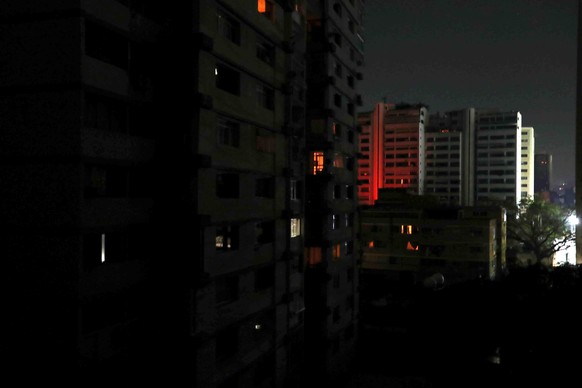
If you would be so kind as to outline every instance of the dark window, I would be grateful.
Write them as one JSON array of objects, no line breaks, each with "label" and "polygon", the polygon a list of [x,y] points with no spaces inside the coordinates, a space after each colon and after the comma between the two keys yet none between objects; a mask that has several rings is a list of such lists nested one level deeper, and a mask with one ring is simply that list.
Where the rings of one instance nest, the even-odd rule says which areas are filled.
[{"label": "dark window", "polygon": [[229,226],[221,226],[217,227],[216,231],[215,244],[216,249],[220,251],[227,251],[234,250],[238,249],[239,243],[239,227],[231,225]]},{"label": "dark window", "polygon": [[275,46],[267,41],[257,36],[257,41],[256,54],[257,58],[274,67],[275,61],[275,52],[276,54]]},{"label": "dark window", "polygon": [[255,195],[258,197],[270,198],[274,198],[275,186],[275,178],[271,177],[266,178],[257,178],[256,180]]},{"label": "dark window", "polygon": [[228,145],[234,147],[239,147],[240,140],[240,124],[237,122],[220,116],[217,118],[218,140],[219,144]]},{"label": "dark window", "polygon": [[259,105],[270,110],[274,110],[274,90],[271,88],[261,83],[256,85],[257,100]]},{"label": "dark window", "polygon": [[85,185],[84,193],[86,198],[103,197],[126,197],[128,192],[128,187],[127,170],[121,167],[113,166],[86,165],[85,168],[84,187]]},{"label": "dark window", "polygon": [[350,75],[350,76],[347,77],[347,81],[348,85],[352,88],[354,88],[354,77]]},{"label": "dark window", "polygon": [[236,274],[223,277],[217,278],[215,282],[216,294],[216,301],[218,304],[231,302],[237,300],[239,296],[239,278]]},{"label": "dark window", "polygon": [[129,56],[128,41],[124,36],[92,22],[86,22],[85,27],[85,52],[87,55],[124,69],[128,69],[128,60]]},{"label": "dark window", "polygon": [[334,96],[334,102],[335,106],[341,108],[342,104],[342,99],[341,95],[340,95],[336,93]]},{"label": "dark window", "polygon": [[215,75],[216,87],[229,93],[236,95],[240,95],[240,73],[237,71],[225,65],[218,63],[215,68]]},{"label": "dark window", "polygon": [[275,274],[273,266],[262,268],[255,271],[255,291],[260,291],[268,289],[273,287]]},{"label": "dark window", "polygon": [[124,102],[114,99],[88,93],[85,96],[84,127],[126,133],[128,128],[128,106]]},{"label": "dark window", "polygon": [[238,345],[239,339],[238,330],[238,326],[235,326],[222,330],[216,334],[216,360],[222,360],[234,356],[238,351]]},{"label": "dark window", "polygon": [[271,243],[275,241],[275,221],[264,221],[255,223],[256,239],[256,245],[260,245],[268,243]]},{"label": "dark window", "polygon": [[352,185],[346,185],[346,198],[349,199],[353,199],[354,195],[354,186]]},{"label": "dark window", "polygon": [[235,173],[220,173],[216,175],[216,193],[217,197],[222,198],[239,198],[239,175]]},{"label": "dark window", "polygon": [[232,16],[228,14],[222,10],[217,10],[218,30],[220,34],[235,44],[240,45],[240,35],[241,37],[240,29],[240,25],[239,21]]},{"label": "dark window", "polygon": [[334,189],[333,196],[334,199],[338,199],[341,198],[341,186],[339,185],[334,185]]}]

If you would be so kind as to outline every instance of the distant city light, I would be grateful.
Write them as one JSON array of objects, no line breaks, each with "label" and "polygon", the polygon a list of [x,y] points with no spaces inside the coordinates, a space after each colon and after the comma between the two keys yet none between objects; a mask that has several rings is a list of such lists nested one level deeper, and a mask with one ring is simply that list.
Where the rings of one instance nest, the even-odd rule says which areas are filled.
[{"label": "distant city light", "polygon": [[255,327],[254,325],[255,330],[260,330],[262,327],[263,326],[259,324],[255,324]]}]

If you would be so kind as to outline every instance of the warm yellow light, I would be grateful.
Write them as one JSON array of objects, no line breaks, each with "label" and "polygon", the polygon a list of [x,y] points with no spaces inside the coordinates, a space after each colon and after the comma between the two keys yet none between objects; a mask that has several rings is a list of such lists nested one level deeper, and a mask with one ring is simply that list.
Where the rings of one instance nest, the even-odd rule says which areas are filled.
[{"label": "warm yellow light", "polygon": [[419,250],[419,246],[417,245],[418,246],[414,246],[410,243],[412,242],[408,242],[407,244],[407,248],[405,249],[413,251],[417,251]]},{"label": "warm yellow light", "polygon": [[373,248],[374,246],[374,241],[369,241],[368,246],[369,248]]}]

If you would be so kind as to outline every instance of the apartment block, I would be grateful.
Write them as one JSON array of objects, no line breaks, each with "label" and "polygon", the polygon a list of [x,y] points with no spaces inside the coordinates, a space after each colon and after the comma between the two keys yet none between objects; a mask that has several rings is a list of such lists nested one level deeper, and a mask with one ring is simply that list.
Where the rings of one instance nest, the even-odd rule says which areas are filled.
[{"label": "apartment block", "polygon": [[[132,375],[136,378],[159,374],[198,386],[277,386],[298,384],[303,366],[305,301],[304,276],[306,159],[307,3],[300,1],[245,0],[207,0],[168,5],[151,1],[98,1],[4,1],[0,21],[4,59],[0,64],[0,148],[1,210],[9,284],[12,294],[6,319],[11,335],[7,348],[13,363],[35,370],[82,372],[84,376]],[[317,51],[331,67],[331,57],[345,62],[347,79],[337,86],[354,105],[358,101],[353,82],[357,77],[355,57],[362,62],[361,42],[355,33],[363,4],[346,1],[343,16],[326,25],[327,33],[340,24],[346,45],[335,53]],[[330,194],[339,183],[344,196],[332,212],[354,223],[353,187],[349,165],[355,128],[353,115],[338,110],[337,118],[345,124],[342,140],[326,151],[343,155],[346,170],[320,190]],[[355,280],[346,276],[356,263],[345,247],[354,248],[355,228],[346,226],[332,241],[351,243],[343,246],[342,301],[333,299],[333,306],[341,305],[343,316],[351,316],[346,299],[354,300]],[[334,325],[344,347],[349,318]]]},{"label": "apartment block", "polygon": [[425,194],[436,196],[442,204],[470,206],[474,204],[474,195],[475,139],[475,108],[467,108],[466,109],[441,113],[431,114],[426,129],[426,163]]},{"label": "apartment block", "polygon": [[512,201],[517,203],[521,198],[521,188],[519,183],[521,175],[521,137],[522,129],[520,112],[511,111],[507,112],[478,110],[477,114],[476,135],[476,155],[475,159],[476,167],[476,199],[476,205],[487,203],[489,201]]},{"label": "apartment block", "polygon": [[537,194],[547,193],[548,196],[551,190],[552,186],[552,154],[546,153],[536,153],[534,157],[534,193]]},{"label": "apartment block", "polygon": [[358,162],[359,170],[358,199],[361,204],[372,205],[377,198],[377,191],[382,188],[405,189],[412,193],[423,194],[424,190],[425,166],[425,119],[428,123],[428,110],[423,104],[392,104],[378,103],[372,112],[359,113],[358,118],[362,131],[359,144],[360,158]]},{"label": "apartment block", "polygon": [[533,127],[522,127],[521,146],[521,167],[520,171],[521,197],[519,198],[533,197],[534,193],[535,161],[534,157],[535,153],[535,136]]},{"label": "apartment block", "polygon": [[358,321],[357,272],[358,246],[356,237],[358,221],[355,195],[356,179],[357,134],[356,107],[362,103],[357,91],[357,81],[362,80],[363,50],[363,40],[361,34],[362,13],[364,4],[362,0],[322,1],[308,0],[307,5],[307,82],[309,86],[307,96],[306,152],[308,156],[305,196],[305,260],[307,264],[305,271],[305,325],[306,361],[310,377],[315,381],[328,378],[340,378],[347,370],[354,355]]},{"label": "apartment block", "polygon": [[410,196],[400,192],[380,190],[380,198],[373,207],[367,207],[362,210],[361,220],[363,252],[361,270],[362,284],[366,284],[367,275],[372,279],[380,277],[388,282],[399,284],[403,287],[439,279],[447,284],[481,278],[486,279],[496,279],[503,273],[505,266],[505,224],[504,209],[499,207],[450,207],[439,205],[437,199],[432,196]]}]

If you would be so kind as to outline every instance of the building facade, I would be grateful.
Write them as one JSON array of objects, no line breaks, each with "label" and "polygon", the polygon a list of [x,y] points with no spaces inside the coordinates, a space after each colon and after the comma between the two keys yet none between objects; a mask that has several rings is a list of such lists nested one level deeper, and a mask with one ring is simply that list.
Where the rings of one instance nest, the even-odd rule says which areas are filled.
[{"label": "building facade", "polygon": [[475,203],[479,205],[491,201],[511,201],[517,203],[521,198],[521,188],[519,183],[521,174],[521,113],[513,111],[505,112],[479,110],[477,114],[476,135],[476,155],[475,159],[476,169],[475,185],[476,191]]},{"label": "building facade", "polygon": [[462,110],[450,111],[443,113],[431,114],[426,131],[426,163],[425,194],[437,196],[440,203],[454,205],[471,206],[474,202],[474,198],[475,136],[475,108],[467,108]]},{"label": "building facade", "polygon": [[366,273],[374,277],[381,273],[389,281],[404,283],[422,283],[428,279],[434,279],[435,274],[442,275],[447,284],[480,278],[495,279],[502,275],[505,269],[505,226],[504,209],[497,207],[442,207],[435,198],[432,202],[429,196],[407,197],[400,193],[381,190],[379,199],[374,206],[363,209],[361,223],[363,251],[361,270],[362,284],[366,282]]},{"label": "building facade", "polygon": [[354,356],[358,317],[357,276],[358,245],[356,237],[357,229],[356,175],[357,137],[356,106],[362,103],[356,88],[358,80],[362,79],[361,68],[363,61],[363,41],[361,35],[363,4],[362,0],[322,1],[309,0],[307,4],[307,82],[309,86],[307,93],[307,119],[306,152],[308,156],[306,181],[305,258],[307,265],[305,272],[305,301],[306,305],[305,322],[306,360],[310,376],[316,381],[330,377],[339,378],[347,369]]},{"label": "building facade", "polygon": [[[197,386],[276,386],[299,384],[304,361],[306,296],[314,297],[314,310],[322,303],[335,313],[314,319],[309,338],[324,334],[328,363],[353,349],[357,311],[356,293],[355,106],[360,100],[354,88],[363,59],[360,25],[363,2],[344,1],[339,9],[329,1],[211,0],[168,6],[158,2],[104,1],[100,3],[71,1],[57,3],[8,1],[3,3],[1,43],[7,58],[0,64],[1,168],[1,209],[10,284],[15,296],[8,306],[12,339],[8,347],[15,364],[84,372],[137,371],[136,377],[159,371]],[[326,259],[322,276],[309,277],[312,293],[306,292],[304,281],[308,276],[305,253],[318,246]],[[327,84],[317,109],[307,113],[307,82],[326,82],[334,76],[338,84]],[[326,177],[306,172],[316,152],[325,152]],[[325,213],[306,219],[305,201],[331,203]],[[306,58],[321,60],[308,75]],[[326,131],[315,135],[321,119]],[[339,94],[341,107],[331,104]],[[311,128],[306,138],[306,118]]]},{"label": "building facade", "polygon": [[358,115],[358,119],[362,129],[359,148],[361,156],[358,163],[359,171],[358,199],[361,204],[372,205],[377,198],[378,190],[383,188],[406,189],[412,193],[423,194],[425,183],[425,121],[429,122],[427,107],[421,104],[392,104],[378,103],[372,112],[366,112]]},{"label": "building facade", "polygon": [[533,127],[522,127],[521,138],[521,163],[520,176],[521,194],[520,198],[533,197],[534,193],[534,187],[535,171],[536,165],[534,156],[535,154],[535,136]]},{"label": "building facade", "polygon": [[552,154],[546,153],[536,153],[534,159],[534,194],[540,194],[549,196],[552,186]]}]

